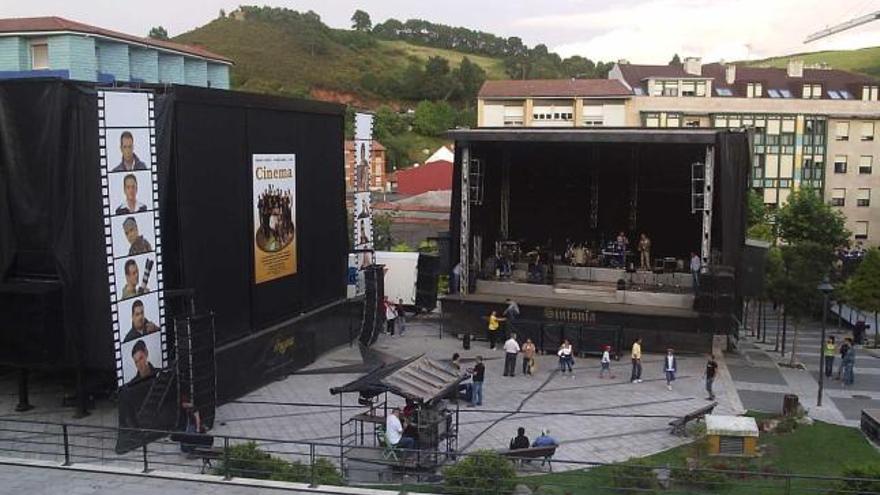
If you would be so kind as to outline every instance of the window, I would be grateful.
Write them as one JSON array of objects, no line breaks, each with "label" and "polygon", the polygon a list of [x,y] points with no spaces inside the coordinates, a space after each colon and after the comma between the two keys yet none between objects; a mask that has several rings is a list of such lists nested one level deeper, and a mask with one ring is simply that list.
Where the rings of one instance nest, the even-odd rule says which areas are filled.
[{"label": "window", "polygon": [[36,42],[31,45],[31,68],[34,70],[38,70],[49,69],[49,65],[48,44],[44,42]]},{"label": "window", "polygon": [[747,84],[747,98],[757,98],[762,96],[762,83],[752,82]]},{"label": "window", "polygon": [[836,155],[834,162],[834,173],[839,174],[845,174],[847,171],[847,155]]},{"label": "window", "polygon": [[519,105],[505,105],[503,109],[503,126],[524,126],[523,117],[523,106]]},{"label": "window", "polygon": [[700,119],[698,118],[685,118],[684,121],[684,127],[696,128],[700,127]]},{"label": "window", "polygon": [[829,97],[832,99],[841,99],[841,98],[840,94],[836,91],[832,90],[828,90],[827,92]]},{"label": "window", "polygon": [[857,207],[870,207],[870,196],[871,190],[868,188],[859,188],[857,192]]},{"label": "window", "polygon": [[822,84],[803,84],[803,99],[817,99],[821,98],[822,94]]},{"label": "window", "polygon": [[873,156],[869,155],[861,155],[859,163],[859,174],[872,174],[872,168]]},{"label": "window", "polygon": [[774,89],[769,89],[768,91],[768,95],[772,98],[779,98],[780,96],[780,94],[778,90]]},{"label": "window", "polygon": [[783,98],[792,98],[792,94],[790,90],[786,89],[780,89],[779,92]]},{"label": "window", "polygon": [[678,81],[661,81],[660,83],[662,96],[678,96],[679,89],[678,86]]},{"label": "window", "polygon": [[878,101],[878,86],[871,85],[867,85],[862,87],[862,100],[867,101]]},{"label": "window", "polygon": [[838,207],[845,207],[846,188],[836,188],[832,190],[831,206]]},{"label": "window", "polygon": [[778,198],[778,190],[774,188],[765,188],[764,191],[764,203],[769,204],[776,205]]},{"label": "window", "polygon": [[717,127],[724,128],[722,127],[727,127],[727,117],[723,115],[719,116],[715,116],[714,121],[714,126]]},{"label": "window", "polygon": [[707,83],[704,81],[700,81],[696,82],[696,96],[701,97],[705,97],[707,93],[706,91],[706,87]]},{"label": "window", "polygon": [[860,136],[861,141],[873,141],[874,137],[875,127],[874,122],[863,122],[861,126],[861,138]]},{"label": "window", "polygon": [[682,96],[696,96],[696,86],[694,81],[683,81],[681,85],[681,92]]},{"label": "window", "polygon": [[836,127],[836,134],[835,139],[838,141],[848,141],[849,133],[849,122],[837,122]]},{"label": "window", "polygon": [[659,127],[659,114],[653,113],[655,114],[645,114],[645,127]]},{"label": "window", "polygon": [[633,88],[634,94],[639,96],[643,96],[645,93],[642,87],[641,87],[638,86]]},{"label": "window", "polygon": [[671,113],[667,115],[666,122],[666,127],[673,128],[677,128],[681,126],[681,119],[680,114]]},{"label": "window", "polygon": [[853,99],[852,95],[849,91],[845,90],[838,90],[838,92],[840,95],[842,99]]},{"label": "window", "polygon": [[602,126],[604,122],[603,115],[603,105],[585,104],[583,107],[583,125],[587,127],[595,127]]},{"label": "window", "polygon": [[866,240],[868,237],[868,221],[856,221],[855,224],[854,234],[854,238],[858,240]]},{"label": "window", "polygon": [[730,88],[715,88],[717,96],[732,96],[732,92]]}]

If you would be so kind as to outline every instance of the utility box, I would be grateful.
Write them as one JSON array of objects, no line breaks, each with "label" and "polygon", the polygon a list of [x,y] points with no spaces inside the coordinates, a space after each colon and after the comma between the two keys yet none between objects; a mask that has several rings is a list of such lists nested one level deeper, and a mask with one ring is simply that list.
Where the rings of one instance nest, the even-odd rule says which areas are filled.
[{"label": "utility box", "polygon": [[752,457],[756,455],[759,432],[755,418],[740,416],[706,415],[705,420],[709,455],[738,456]]}]

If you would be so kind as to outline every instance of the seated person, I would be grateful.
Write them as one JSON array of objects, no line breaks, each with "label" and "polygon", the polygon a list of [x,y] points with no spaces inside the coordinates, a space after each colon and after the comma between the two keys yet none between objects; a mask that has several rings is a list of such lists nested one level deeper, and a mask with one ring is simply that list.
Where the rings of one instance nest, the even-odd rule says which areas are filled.
[{"label": "seated person", "polygon": [[415,440],[413,437],[405,436],[403,428],[399,418],[401,412],[399,408],[394,408],[391,413],[386,417],[386,437],[387,441],[390,445],[404,449],[413,449],[415,446]]},{"label": "seated person", "polygon": [[406,399],[405,405],[402,412],[403,417],[408,419],[412,418],[417,408],[416,402],[411,399]]},{"label": "seated person", "polygon": [[404,418],[404,425],[403,436],[409,438],[413,439],[414,444],[418,444],[419,433],[418,432],[418,428],[413,420],[409,418]]},{"label": "seated person", "polygon": [[517,431],[517,436],[510,440],[509,448],[510,450],[523,449],[529,448],[530,444],[529,438],[525,434],[525,427],[519,427]]},{"label": "seated person", "polygon": [[536,438],[532,444],[532,447],[542,447],[555,446],[559,444],[554,438],[550,436],[550,429],[543,429],[540,436]]}]

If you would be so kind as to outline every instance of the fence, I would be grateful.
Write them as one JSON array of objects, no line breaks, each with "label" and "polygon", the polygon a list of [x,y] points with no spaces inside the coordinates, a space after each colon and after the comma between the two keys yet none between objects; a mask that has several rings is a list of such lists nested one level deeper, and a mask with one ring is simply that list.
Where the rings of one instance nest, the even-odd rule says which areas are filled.
[{"label": "fence", "polygon": [[[466,454],[451,452],[396,452],[394,456],[386,456],[388,450],[376,446],[371,457],[352,458],[340,444],[214,435],[214,448],[204,448],[188,455],[181,452],[179,443],[167,438],[174,433],[138,430],[129,433],[169,435],[126,454],[117,454],[114,449],[119,428],[10,419],[0,419],[0,456],[54,461],[62,465],[109,465],[125,467],[147,473],[153,470],[177,471],[193,473],[206,472],[232,478],[257,478],[318,484],[386,486],[397,491],[423,491],[461,495],[508,494],[518,484],[526,485],[539,493],[585,495],[633,493],[683,494],[780,495],[812,494],[839,495],[847,494],[880,495],[880,478],[848,478],[813,476],[735,469],[740,461],[717,458],[716,469],[701,469],[633,464],[609,464],[552,458],[551,462],[556,472],[550,473],[542,459],[519,459],[509,456],[512,464],[478,453]],[[417,470],[413,457],[426,454],[446,458],[446,466],[457,465],[452,469]],[[520,477],[510,478],[514,466]],[[370,476],[374,478],[370,484],[361,480]]]}]

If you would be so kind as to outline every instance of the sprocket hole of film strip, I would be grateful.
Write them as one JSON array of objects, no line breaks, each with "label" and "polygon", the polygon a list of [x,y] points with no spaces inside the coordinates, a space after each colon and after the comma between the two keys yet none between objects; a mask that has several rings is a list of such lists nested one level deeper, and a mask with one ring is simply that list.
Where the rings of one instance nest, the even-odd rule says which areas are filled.
[{"label": "sprocket hole of film strip", "polygon": [[[164,296],[163,270],[155,120],[155,98],[152,92],[98,91],[97,98],[101,188],[110,309],[118,387],[133,379],[139,370],[129,354],[137,341],[124,342],[124,332],[134,331],[134,306],[139,302],[143,312],[142,330],[147,332],[136,340],[145,340],[149,353],[147,362],[155,368],[164,368],[168,360],[168,354]],[[115,209],[114,196],[121,194],[128,200],[130,177],[134,177],[134,195],[141,194],[138,178],[148,178],[145,205],[137,201],[145,196],[135,197],[134,204],[141,206],[134,211],[121,211],[126,203]],[[118,146],[120,156],[125,145],[129,146],[134,154],[132,169],[126,174],[115,171],[111,155],[114,146]],[[140,273],[139,261],[144,262],[142,277],[136,284],[133,294],[123,298],[123,283],[128,275],[128,264],[133,263]],[[135,142],[145,137],[147,142],[137,144],[139,150],[147,152],[139,155],[135,152]],[[129,251],[122,250],[120,238],[132,244]],[[149,334],[149,325],[155,325],[159,329]],[[151,273],[156,274],[150,288]],[[121,309],[127,309],[127,316],[122,314]],[[140,247],[136,252],[135,243]],[[130,364],[125,366],[126,358]]]}]

